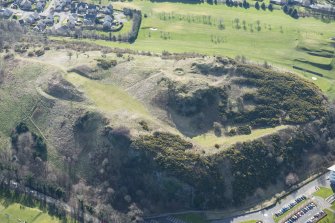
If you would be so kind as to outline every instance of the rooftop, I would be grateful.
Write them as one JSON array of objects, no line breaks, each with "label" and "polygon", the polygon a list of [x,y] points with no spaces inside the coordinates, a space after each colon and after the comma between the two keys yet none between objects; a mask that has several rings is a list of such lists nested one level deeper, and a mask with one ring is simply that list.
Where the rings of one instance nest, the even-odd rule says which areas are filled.
[{"label": "rooftop", "polygon": [[335,165],[334,165],[330,167],[329,166],[328,170],[333,171],[335,171]]}]

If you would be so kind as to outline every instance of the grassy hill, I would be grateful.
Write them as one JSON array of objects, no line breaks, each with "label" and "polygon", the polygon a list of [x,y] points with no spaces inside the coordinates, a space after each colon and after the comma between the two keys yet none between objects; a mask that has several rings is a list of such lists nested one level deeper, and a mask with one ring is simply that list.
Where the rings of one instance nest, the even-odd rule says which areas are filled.
[{"label": "grassy hill", "polygon": [[[320,162],[325,165],[332,160],[334,130],[327,99],[316,85],[290,73],[262,67],[245,61],[219,57],[200,56],[177,59],[173,56],[146,56],[138,54],[117,53],[108,48],[101,48],[97,46],[71,43],[50,42],[43,56],[29,57],[27,52],[15,52],[12,48],[2,55],[9,66],[4,69],[4,80],[1,84],[4,96],[0,110],[1,118],[5,120],[8,107],[14,111],[10,120],[1,130],[1,147],[6,148],[0,158],[6,177],[12,178],[46,194],[78,206],[89,212],[97,215],[109,222],[129,222],[146,214],[178,210],[224,208],[247,203],[259,202],[285,187],[284,182],[288,173],[294,172],[303,178],[320,167]],[[271,192],[258,193],[260,188],[272,187]],[[22,99],[28,106],[21,109],[18,99]],[[76,49],[87,49],[84,53]],[[31,42],[30,50],[35,47]]]},{"label": "grassy hill", "polygon": [[[94,41],[95,43],[108,46],[127,48],[143,51],[161,52],[165,50],[171,52],[193,52],[211,55],[221,55],[233,57],[244,56],[248,59],[262,64],[266,61],[282,69],[288,69],[296,72],[311,80],[312,77],[316,77],[315,83],[331,97],[335,95],[333,74],[334,67],[323,69],[331,64],[334,51],[330,38],[334,37],[335,27],[334,23],[325,23],[314,18],[304,18],[294,19],[286,15],[279,9],[272,11],[257,10],[253,7],[246,9],[237,7],[228,7],[224,5],[196,4],[143,1],[136,0],[132,2],[116,2],[112,4],[117,8],[130,7],[141,9],[143,15],[147,15],[143,19],[139,36],[134,44],[117,43],[102,41]],[[294,70],[294,66],[322,74],[323,78],[306,71]],[[328,51],[329,57],[325,57]],[[219,28],[220,24],[224,25]]]}]

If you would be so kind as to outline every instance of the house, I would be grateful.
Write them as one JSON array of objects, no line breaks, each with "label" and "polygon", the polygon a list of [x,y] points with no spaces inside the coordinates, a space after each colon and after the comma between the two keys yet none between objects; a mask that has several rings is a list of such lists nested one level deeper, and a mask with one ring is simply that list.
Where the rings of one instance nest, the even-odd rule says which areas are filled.
[{"label": "house", "polygon": [[104,19],[103,26],[103,30],[108,31],[111,29],[112,23],[113,20],[111,16],[107,15],[106,15]]},{"label": "house", "polygon": [[48,26],[53,26],[54,24],[54,18],[52,17],[46,17],[48,18],[44,19],[44,23]]},{"label": "house", "polygon": [[131,16],[132,14],[132,13],[131,9],[127,8],[124,8],[123,11],[126,16]]},{"label": "house", "polygon": [[40,31],[44,31],[46,29],[46,25],[44,21],[40,20],[40,22],[39,20],[36,26],[39,30]]},{"label": "house", "polygon": [[298,5],[302,5],[303,1],[304,0],[289,0],[289,3],[292,4]]},{"label": "house", "polygon": [[85,14],[87,10],[87,4],[82,2],[81,2],[77,4],[77,13],[80,14]]},{"label": "house", "polygon": [[29,11],[32,9],[32,3],[28,0],[24,0],[19,4],[21,5],[19,5],[22,10]]},{"label": "house", "polygon": [[36,3],[36,11],[38,12],[42,12],[45,6],[45,3],[41,1],[40,1]]},{"label": "house", "polygon": [[90,14],[86,14],[84,18],[84,24],[88,26],[91,26],[95,24],[96,16],[97,15]]},{"label": "house", "polygon": [[14,3],[11,5],[12,10],[13,9],[18,9],[18,4]]},{"label": "house", "polygon": [[11,10],[7,9],[1,9],[0,12],[0,18],[8,19],[9,18],[13,15],[13,12]]},{"label": "house", "polygon": [[34,23],[35,22],[35,18],[31,15],[29,15],[26,19],[25,17],[25,22],[24,20],[25,24],[29,24],[30,25]]},{"label": "house", "polygon": [[74,29],[76,24],[76,20],[73,16],[69,16],[68,18],[67,25],[70,29]]},{"label": "house", "polygon": [[70,6],[70,9],[71,13],[76,13],[77,11],[77,3],[73,2],[72,2]]},{"label": "house", "polygon": [[104,14],[108,15],[112,15],[113,14],[113,10],[112,10],[107,7],[106,7],[103,12]]},{"label": "house", "polygon": [[335,7],[331,6],[332,5],[320,4],[312,4],[314,5],[310,5],[309,7],[317,11],[325,13],[335,13]]},{"label": "house", "polygon": [[286,0],[270,0],[270,3],[278,5],[285,5],[286,4]]},{"label": "house", "polygon": [[87,8],[87,13],[90,14],[97,14],[98,10],[98,7],[96,5],[90,4],[89,4]]}]

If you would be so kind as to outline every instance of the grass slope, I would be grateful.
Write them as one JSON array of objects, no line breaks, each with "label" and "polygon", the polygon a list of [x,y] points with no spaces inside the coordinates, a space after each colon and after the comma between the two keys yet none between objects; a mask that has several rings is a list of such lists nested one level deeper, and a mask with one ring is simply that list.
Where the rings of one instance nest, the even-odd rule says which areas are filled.
[{"label": "grass slope", "polygon": [[217,144],[221,145],[225,148],[238,142],[244,142],[265,136],[276,132],[283,129],[287,128],[288,126],[281,125],[283,126],[279,126],[272,128],[257,129],[252,131],[253,132],[249,135],[244,135],[230,136],[232,137],[226,136],[217,136],[212,132],[211,132],[194,137],[193,140],[198,144],[204,147],[209,148],[213,148],[215,144]]},{"label": "grass slope", "polygon": [[334,194],[332,190],[333,189],[323,187],[319,187],[321,188],[312,194],[315,196],[317,196],[325,199],[332,195],[333,194]]},{"label": "grass slope", "polygon": [[326,212],[327,216],[319,221],[317,222],[320,223],[331,223],[335,222],[335,214],[331,211],[327,209],[323,210]]}]

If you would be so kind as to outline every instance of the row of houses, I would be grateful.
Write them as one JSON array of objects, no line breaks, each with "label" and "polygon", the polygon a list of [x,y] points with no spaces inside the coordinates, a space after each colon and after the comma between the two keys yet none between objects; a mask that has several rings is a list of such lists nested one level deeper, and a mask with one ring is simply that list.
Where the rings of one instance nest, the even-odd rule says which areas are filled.
[{"label": "row of houses", "polygon": [[309,8],[317,11],[328,12],[335,12],[335,7],[331,5],[323,4],[313,4],[313,1],[311,0],[270,0],[270,3],[280,5],[297,5]]},{"label": "row of houses", "polygon": [[299,5],[307,7],[311,5],[311,0],[270,0],[270,3],[280,5],[288,5],[286,4],[293,5]]},{"label": "row of houses", "polygon": [[69,11],[74,14],[79,14],[83,15],[88,14],[95,14],[102,13],[108,15],[112,15],[113,13],[113,6],[111,5],[106,6],[102,6],[91,4],[87,4],[89,3],[75,1],[67,0],[57,0],[55,4],[55,10],[56,12]]},{"label": "row of houses", "polygon": [[18,8],[24,11],[30,11],[35,10],[38,12],[42,12],[44,9],[47,3],[47,0],[15,0],[11,7],[14,9],[18,9]]},{"label": "row of houses", "polygon": [[44,31],[48,26],[51,27],[54,25],[54,17],[53,15],[43,16],[36,12],[30,14],[26,17],[22,19],[18,20],[21,25],[30,26],[36,31]]}]

